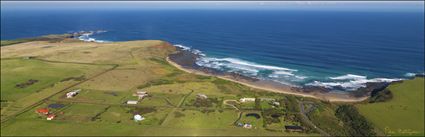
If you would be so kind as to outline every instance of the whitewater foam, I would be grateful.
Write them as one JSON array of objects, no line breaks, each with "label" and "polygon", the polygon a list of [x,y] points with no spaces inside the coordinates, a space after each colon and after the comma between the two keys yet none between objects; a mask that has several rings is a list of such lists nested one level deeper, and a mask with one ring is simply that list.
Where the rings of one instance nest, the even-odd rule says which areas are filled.
[{"label": "whitewater foam", "polygon": [[173,46],[181,48],[183,50],[191,50],[191,48],[186,46],[184,46],[180,44],[177,44],[173,45]]},{"label": "whitewater foam", "polygon": [[353,80],[358,79],[366,79],[366,76],[357,75],[351,74],[346,74],[346,75],[334,77],[330,77],[330,79],[337,80],[346,80],[355,79]]},{"label": "whitewater foam", "polygon": [[336,77],[330,77],[328,78],[335,81],[321,82],[323,81],[316,81],[309,83],[308,83],[304,85],[311,86],[318,86],[327,88],[332,89],[341,87],[347,90],[355,90],[359,88],[366,87],[366,83],[377,83],[384,82],[388,83],[391,82],[405,80],[403,79],[397,78],[393,79],[387,78],[377,78],[367,79],[367,77],[365,76],[356,75],[350,74],[345,75]]},{"label": "whitewater foam", "polygon": [[239,59],[233,58],[224,58],[204,57],[200,57],[195,63],[200,66],[212,68],[223,71],[241,73],[239,74],[250,76],[261,79],[277,81],[278,82],[287,85],[296,85],[296,83],[301,82],[308,77],[304,76],[300,76],[295,74],[298,70],[281,67],[266,65],[260,64]]},{"label": "whitewater foam", "polygon": [[102,40],[98,40],[94,38],[90,37],[95,34],[104,33],[108,31],[100,30],[98,31],[93,31],[83,32],[83,34],[80,34],[82,35],[78,37],[78,39],[86,42],[93,42],[102,43],[109,42],[111,41]]},{"label": "whitewater foam", "polygon": [[414,73],[407,73],[403,76],[410,77],[415,77],[417,75]]},{"label": "whitewater foam", "polygon": [[207,55],[203,53],[199,50],[190,48],[190,47],[179,44],[174,44],[176,45],[172,45],[179,48],[183,50],[192,52],[194,54],[201,56],[205,56]]},{"label": "whitewater foam", "polygon": [[[331,77],[324,78],[324,80],[316,80],[309,83],[305,83],[308,77],[297,74],[298,70],[294,69],[268,65],[259,64],[257,63],[235,58],[225,58],[209,57],[207,56],[199,50],[193,49],[183,45],[178,44],[173,45],[180,48],[183,50],[190,51],[195,54],[201,55],[195,63],[200,66],[205,67],[216,69],[222,71],[239,73],[240,74],[265,80],[270,80],[278,82],[287,85],[298,86],[302,85],[309,86],[318,86],[327,88],[332,89],[340,89],[342,88],[349,91],[358,89],[359,88],[366,87],[366,83],[389,82],[399,81],[404,79],[377,78],[373,78],[369,79],[365,76],[352,74],[347,74],[339,76]],[[409,76],[416,75],[408,73]]]}]

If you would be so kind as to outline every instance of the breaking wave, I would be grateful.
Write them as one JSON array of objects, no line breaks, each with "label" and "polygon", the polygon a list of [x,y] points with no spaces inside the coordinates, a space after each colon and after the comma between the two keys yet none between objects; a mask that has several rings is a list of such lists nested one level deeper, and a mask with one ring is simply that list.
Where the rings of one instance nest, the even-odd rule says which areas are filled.
[{"label": "breaking wave", "polygon": [[377,78],[367,79],[367,77],[365,76],[350,74],[345,75],[336,77],[329,77],[330,80],[334,80],[333,81],[327,82],[316,81],[309,83],[308,83],[304,85],[313,86],[318,86],[327,88],[332,89],[338,89],[342,88],[348,90],[355,90],[359,88],[366,87],[366,83],[386,82],[391,82],[405,80],[403,79],[398,79],[400,78],[395,79],[385,78]]},{"label": "breaking wave", "polygon": [[180,44],[173,45],[183,50],[190,51],[195,54],[200,55],[200,56],[196,62],[197,65],[210,68],[216,69],[221,71],[238,73],[243,75],[257,78],[262,79],[272,80],[278,82],[289,85],[293,85],[293,82],[299,82],[308,77],[295,74],[298,70],[294,69],[287,68],[267,65],[260,64],[240,59],[234,58],[225,58],[209,57],[205,54],[200,51]]},{"label": "breaking wave", "polygon": [[[334,77],[318,78],[313,79],[309,76],[304,75],[299,73],[298,70],[294,69],[275,66],[260,64],[240,59],[234,58],[227,58],[209,57],[205,54],[200,51],[183,45],[178,44],[173,46],[175,46],[183,50],[189,51],[200,56],[195,63],[200,66],[216,69],[221,71],[238,73],[247,76],[267,80],[272,80],[283,84],[295,86],[313,86],[324,87],[333,90],[339,90],[350,91],[355,90],[359,88],[366,87],[366,83],[391,82],[404,80],[405,79],[397,78],[392,79],[390,78],[369,78],[366,76],[352,74],[348,74]],[[404,76],[411,77],[415,75],[414,73],[408,73]]]},{"label": "breaking wave", "polygon": [[102,43],[109,42],[111,41],[102,40],[98,40],[94,38],[91,37],[92,35],[97,34],[104,33],[108,31],[100,30],[99,31],[95,31],[81,32],[79,33],[82,33],[81,36],[78,37],[78,39],[86,42],[95,42]]},{"label": "breaking wave", "polygon": [[408,77],[415,77],[416,75],[416,73],[407,73],[403,76]]},{"label": "breaking wave", "polygon": [[257,78],[261,79],[272,80],[283,84],[290,85],[294,85],[296,83],[301,81],[307,77],[305,76],[300,76],[295,74],[298,70],[281,67],[266,65],[260,64],[239,59],[233,58],[221,58],[207,57],[203,56],[197,60],[196,64],[200,66],[212,68],[223,71],[231,72],[235,72],[240,74]]},{"label": "breaking wave", "polygon": [[202,56],[207,56],[199,50],[195,49],[193,49],[189,47],[179,44],[175,44],[174,46],[179,48],[183,50],[190,51],[194,54]]}]

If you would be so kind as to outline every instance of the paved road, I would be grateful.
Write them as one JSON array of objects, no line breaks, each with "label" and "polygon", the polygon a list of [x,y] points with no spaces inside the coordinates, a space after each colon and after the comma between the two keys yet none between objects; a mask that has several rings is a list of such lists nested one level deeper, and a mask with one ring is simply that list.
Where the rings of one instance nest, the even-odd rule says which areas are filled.
[{"label": "paved road", "polygon": [[299,103],[300,113],[302,117],[303,122],[306,124],[307,124],[312,127],[318,132],[322,135],[325,136],[330,136],[329,134],[318,127],[311,121],[310,120],[305,113],[303,101],[298,101]]}]

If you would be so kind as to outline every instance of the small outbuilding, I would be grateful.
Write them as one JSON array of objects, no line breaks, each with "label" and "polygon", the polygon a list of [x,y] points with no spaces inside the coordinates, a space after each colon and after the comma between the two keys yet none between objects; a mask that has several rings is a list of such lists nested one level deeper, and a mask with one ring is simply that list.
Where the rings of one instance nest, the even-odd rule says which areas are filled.
[{"label": "small outbuilding", "polygon": [[53,114],[49,114],[46,119],[48,120],[52,120],[57,116]]},{"label": "small outbuilding", "polygon": [[138,101],[136,100],[129,100],[125,103],[128,104],[133,105],[138,104]]}]

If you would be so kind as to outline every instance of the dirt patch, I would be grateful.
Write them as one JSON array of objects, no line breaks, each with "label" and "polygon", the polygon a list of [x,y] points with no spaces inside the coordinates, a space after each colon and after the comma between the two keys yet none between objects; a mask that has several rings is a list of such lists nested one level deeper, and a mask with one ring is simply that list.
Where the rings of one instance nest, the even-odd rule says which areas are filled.
[{"label": "dirt patch", "polygon": [[119,95],[115,92],[104,92],[104,94],[106,94],[114,96],[118,96]]},{"label": "dirt patch", "polygon": [[34,84],[35,83],[39,82],[39,80],[38,80],[31,79],[23,83],[16,84],[16,87],[19,88],[24,88]]},{"label": "dirt patch", "polygon": [[51,48],[55,46],[43,46],[45,47],[41,47],[44,48]]},{"label": "dirt patch", "polygon": [[132,109],[129,111],[133,114],[143,114],[141,115],[145,114],[155,112],[158,110],[154,107],[136,107]]}]

